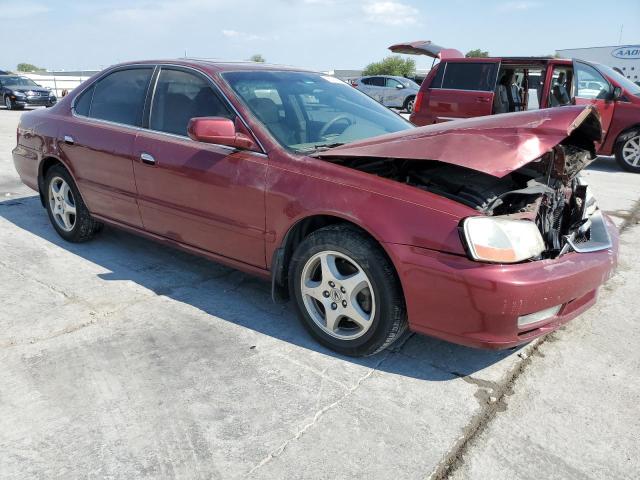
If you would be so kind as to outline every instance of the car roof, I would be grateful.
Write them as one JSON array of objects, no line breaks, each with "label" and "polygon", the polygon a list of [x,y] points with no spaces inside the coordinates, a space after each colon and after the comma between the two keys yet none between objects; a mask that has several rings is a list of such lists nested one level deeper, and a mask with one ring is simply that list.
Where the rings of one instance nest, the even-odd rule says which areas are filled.
[{"label": "car roof", "polygon": [[272,64],[246,61],[226,61],[214,59],[198,58],[178,58],[176,59],[162,59],[152,60],[130,61],[114,65],[114,67],[123,67],[131,65],[162,64],[168,64],[180,66],[194,67],[198,67],[213,73],[220,73],[228,71],[289,71],[310,72],[317,73],[315,71],[303,68],[285,65]]}]

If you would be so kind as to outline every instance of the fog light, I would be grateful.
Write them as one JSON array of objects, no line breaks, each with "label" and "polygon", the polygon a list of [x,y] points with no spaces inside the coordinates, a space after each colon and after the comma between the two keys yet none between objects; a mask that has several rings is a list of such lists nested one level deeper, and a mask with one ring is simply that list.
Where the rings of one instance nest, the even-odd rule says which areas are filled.
[{"label": "fog light", "polygon": [[557,315],[563,305],[559,305],[557,306],[551,307],[543,310],[522,316],[518,317],[518,327],[523,327],[527,325],[532,324],[548,319]]}]

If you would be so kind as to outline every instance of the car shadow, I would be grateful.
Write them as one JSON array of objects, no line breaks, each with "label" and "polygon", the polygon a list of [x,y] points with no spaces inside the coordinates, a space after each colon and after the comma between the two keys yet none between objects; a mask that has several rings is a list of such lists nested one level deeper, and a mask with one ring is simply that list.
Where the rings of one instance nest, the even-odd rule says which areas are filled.
[{"label": "car shadow", "polygon": [[618,164],[615,159],[615,157],[607,157],[599,156],[596,160],[589,165],[585,170],[590,170],[604,172],[622,172],[623,170]]},{"label": "car shadow", "polygon": [[341,356],[323,347],[313,340],[299,322],[292,302],[277,305],[271,301],[270,283],[210,261],[114,228],[107,228],[90,243],[75,244],[64,241],[54,230],[37,196],[0,201],[0,217],[40,238],[104,268],[109,272],[97,275],[105,281],[132,281],[155,293],[196,308],[206,313],[274,338],[314,351],[360,365],[376,367],[384,371],[413,378],[432,381],[446,381],[478,372],[513,354],[513,350],[493,351],[474,349],[419,335],[407,335],[393,350],[393,355],[381,363],[381,354],[361,359]]}]

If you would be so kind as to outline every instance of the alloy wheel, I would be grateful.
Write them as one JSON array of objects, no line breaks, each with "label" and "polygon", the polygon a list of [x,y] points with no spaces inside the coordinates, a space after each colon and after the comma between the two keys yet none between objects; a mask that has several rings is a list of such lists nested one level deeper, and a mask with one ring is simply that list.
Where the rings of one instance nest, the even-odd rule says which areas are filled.
[{"label": "alloy wheel", "polygon": [[409,102],[407,102],[407,111],[408,113],[412,113],[413,112],[414,104],[414,100],[409,100]]},{"label": "alloy wheel", "polygon": [[301,292],[304,305],[312,320],[325,332],[334,337],[343,340],[351,340],[361,337],[371,328],[375,314],[376,304],[371,282],[367,275],[357,262],[345,254],[335,251],[322,251],[309,258],[302,271],[301,280]]},{"label": "alloy wheel", "polygon": [[622,156],[624,161],[631,166],[636,168],[640,167],[640,135],[629,138],[625,143],[622,148]]},{"label": "alloy wheel", "polygon": [[56,176],[51,181],[49,185],[49,205],[54,219],[59,228],[67,232],[73,231],[76,221],[76,205],[73,193],[66,181],[60,177]]},{"label": "alloy wheel", "polygon": [[12,104],[10,99],[7,95],[5,98],[5,105],[7,110],[11,110],[12,108]]}]

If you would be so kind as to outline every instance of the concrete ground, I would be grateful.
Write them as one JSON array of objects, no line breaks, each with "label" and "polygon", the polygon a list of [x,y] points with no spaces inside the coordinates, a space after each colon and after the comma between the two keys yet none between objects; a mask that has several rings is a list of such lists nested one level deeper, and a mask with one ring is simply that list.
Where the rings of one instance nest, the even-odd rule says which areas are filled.
[{"label": "concrete ground", "polygon": [[601,158],[585,172],[603,206],[623,228],[619,273],[603,288],[598,304],[560,331],[515,351],[491,352],[469,349],[414,334],[392,350],[362,361],[341,357],[317,345],[303,330],[289,305],[272,305],[268,285],[247,275],[110,228],[89,244],[68,244],[56,235],[34,193],[19,183],[10,158],[20,112],[0,111],[0,446],[0,479],[55,478],[403,478],[637,478],[640,471],[640,399],[639,266],[636,260],[640,229],[633,214],[640,196],[640,176],[622,172],[611,158]]}]

